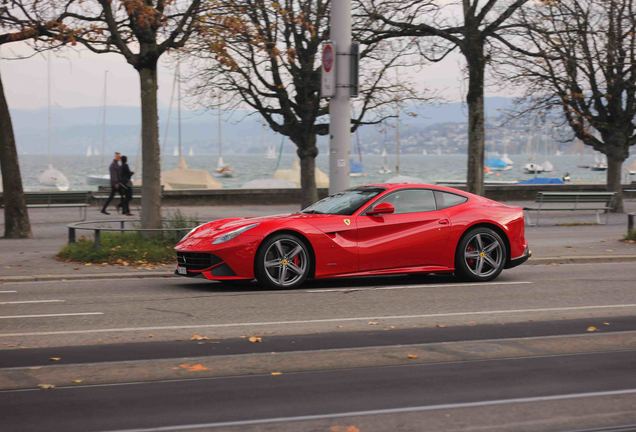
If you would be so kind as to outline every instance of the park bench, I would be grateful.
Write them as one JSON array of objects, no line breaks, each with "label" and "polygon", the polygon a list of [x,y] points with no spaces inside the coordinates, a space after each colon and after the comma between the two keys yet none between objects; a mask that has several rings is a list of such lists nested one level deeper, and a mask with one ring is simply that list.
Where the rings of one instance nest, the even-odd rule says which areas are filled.
[{"label": "park bench", "polygon": [[[79,208],[80,216],[84,221],[86,219],[87,209],[89,205],[88,201],[89,197],[89,193],[85,191],[56,191],[54,192],[25,192],[25,200],[28,208]],[[3,200],[0,205],[0,206],[4,206]]]},{"label": "park bench", "polygon": [[[534,207],[527,207],[523,210],[536,212],[536,226],[539,226],[541,212],[546,211],[596,211],[597,223],[601,225],[600,213],[606,213],[606,218],[605,223],[607,223],[607,212],[613,208],[616,193],[612,192],[551,192],[541,191],[537,193]],[[528,217],[528,223],[530,226],[530,221]]]}]

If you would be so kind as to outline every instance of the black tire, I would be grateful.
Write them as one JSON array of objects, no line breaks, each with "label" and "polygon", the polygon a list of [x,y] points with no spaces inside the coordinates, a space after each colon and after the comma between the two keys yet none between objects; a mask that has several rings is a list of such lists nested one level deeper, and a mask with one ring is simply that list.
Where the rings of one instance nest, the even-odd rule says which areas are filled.
[{"label": "black tire", "polygon": [[283,233],[272,236],[262,243],[257,252],[255,260],[255,271],[257,280],[261,286],[271,289],[292,289],[297,288],[305,282],[313,270],[313,258],[308,245],[303,239],[295,235],[287,233]]},{"label": "black tire", "polygon": [[506,243],[496,231],[486,227],[478,227],[468,231],[462,238],[458,244],[455,256],[455,274],[464,280],[482,282],[494,280],[501,272],[505,267],[507,256],[507,252]]}]

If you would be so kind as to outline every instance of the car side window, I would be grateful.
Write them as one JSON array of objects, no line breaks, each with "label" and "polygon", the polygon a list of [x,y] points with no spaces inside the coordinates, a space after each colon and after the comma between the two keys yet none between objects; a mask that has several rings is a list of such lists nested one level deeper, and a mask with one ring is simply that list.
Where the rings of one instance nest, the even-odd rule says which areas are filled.
[{"label": "car side window", "polygon": [[437,208],[441,210],[461,204],[469,200],[466,197],[446,192],[436,191],[434,192]]},{"label": "car side window", "polygon": [[388,195],[383,199],[379,201],[376,205],[382,202],[390,202],[395,208],[395,213],[399,214],[432,211],[436,210],[435,198],[432,190],[426,189],[406,189],[394,192]]}]

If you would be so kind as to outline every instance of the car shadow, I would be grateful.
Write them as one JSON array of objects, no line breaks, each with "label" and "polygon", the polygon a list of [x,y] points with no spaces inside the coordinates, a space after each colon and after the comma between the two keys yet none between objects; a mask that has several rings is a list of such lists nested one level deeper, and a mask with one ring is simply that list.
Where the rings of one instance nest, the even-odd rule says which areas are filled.
[{"label": "car shadow", "polygon": [[[308,281],[300,287],[295,289],[271,289],[260,286],[256,281],[235,281],[229,282],[213,281],[197,278],[183,280],[177,286],[190,290],[204,292],[235,293],[268,293],[295,292],[300,293],[317,289],[334,289],[341,288],[346,289],[400,286],[407,285],[430,285],[463,283],[463,281],[451,274],[425,274],[421,275],[400,275],[378,276],[314,280]],[[507,279],[502,275],[497,280]]]}]

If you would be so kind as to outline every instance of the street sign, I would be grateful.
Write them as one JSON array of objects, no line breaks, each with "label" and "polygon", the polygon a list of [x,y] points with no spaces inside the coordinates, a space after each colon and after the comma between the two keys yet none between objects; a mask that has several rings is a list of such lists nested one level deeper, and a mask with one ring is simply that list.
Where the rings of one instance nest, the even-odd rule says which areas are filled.
[{"label": "street sign", "polygon": [[323,44],[322,53],[321,82],[321,97],[326,98],[330,98],[335,96],[336,92],[336,48],[333,42],[328,41]]}]

